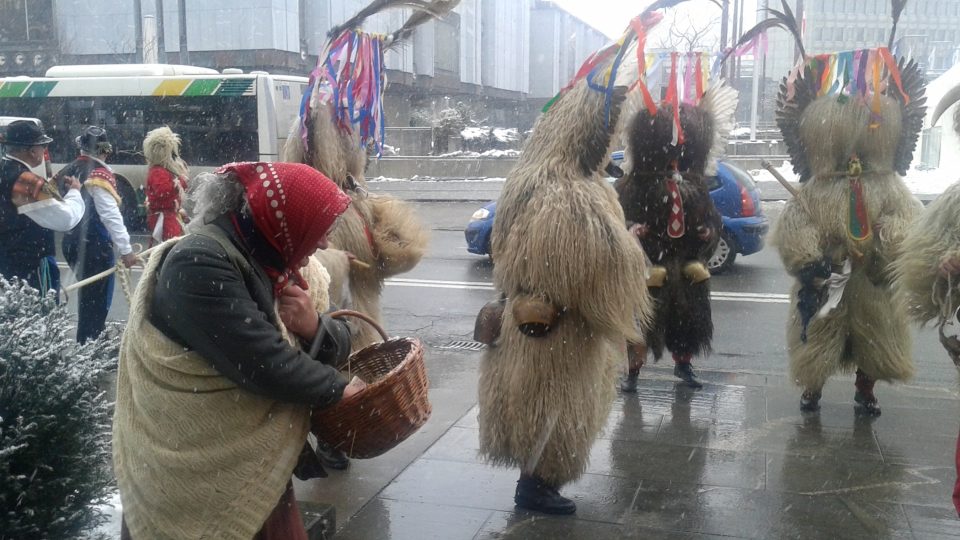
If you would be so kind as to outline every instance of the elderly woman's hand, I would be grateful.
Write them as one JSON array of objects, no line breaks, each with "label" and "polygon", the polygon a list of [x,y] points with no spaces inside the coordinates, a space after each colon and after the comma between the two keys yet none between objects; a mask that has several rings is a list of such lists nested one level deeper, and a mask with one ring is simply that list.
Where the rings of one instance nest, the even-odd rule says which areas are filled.
[{"label": "elderly woman's hand", "polygon": [[319,316],[308,293],[297,285],[289,285],[283,289],[278,299],[278,310],[281,321],[289,331],[305,340],[309,340],[313,338],[317,331],[319,323]]}]

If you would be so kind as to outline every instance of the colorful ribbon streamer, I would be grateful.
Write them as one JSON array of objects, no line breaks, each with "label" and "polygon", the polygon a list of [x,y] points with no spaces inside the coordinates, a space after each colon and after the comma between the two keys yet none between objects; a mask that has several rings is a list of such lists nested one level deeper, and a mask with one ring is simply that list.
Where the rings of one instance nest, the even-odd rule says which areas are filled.
[{"label": "colorful ribbon streamer", "polygon": [[357,129],[362,148],[372,144],[377,156],[381,155],[385,133],[383,97],[386,81],[383,45],[384,36],[368,34],[358,31],[345,31],[329,43],[310,76],[307,89],[301,104],[300,117],[301,137],[308,154],[308,124],[312,110],[322,105],[331,105],[336,124],[343,130]]}]

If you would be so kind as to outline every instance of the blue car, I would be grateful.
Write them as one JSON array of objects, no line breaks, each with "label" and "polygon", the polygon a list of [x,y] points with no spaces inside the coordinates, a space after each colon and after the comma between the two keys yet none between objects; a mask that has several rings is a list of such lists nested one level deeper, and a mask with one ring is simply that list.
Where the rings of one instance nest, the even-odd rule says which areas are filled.
[{"label": "blue car", "polygon": [[[765,236],[769,229],[769,221],[762,211],[759,190],[749,174],[731,163],[720,161],[718,165],[718,174],[707,179],[711,197],[722,217],[723,224],[720,241],[716,251],[709,261],[708,266],[712,273],[719,274],[730,268],[738,255],[750,255],[763,249]],[[496,211],[496,202],[492,202],[474,212],[465,229],[467,251],[480,255],[490,255],[490,238]],[[612,153],[612,162],[619,163],[623,158],[623,151]]]}]

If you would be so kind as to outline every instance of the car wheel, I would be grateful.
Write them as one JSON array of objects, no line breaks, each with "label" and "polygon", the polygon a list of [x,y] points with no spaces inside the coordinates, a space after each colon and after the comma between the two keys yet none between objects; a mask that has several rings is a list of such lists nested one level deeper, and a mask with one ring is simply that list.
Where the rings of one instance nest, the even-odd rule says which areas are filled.
[{"label": "car wheel", "polygon": [[712,274],[720,274],[726,271],[733,265],[737,255],[735,242],[726,230],[722,230],[720,238],[716,250],[708,262],[708,268]]}]

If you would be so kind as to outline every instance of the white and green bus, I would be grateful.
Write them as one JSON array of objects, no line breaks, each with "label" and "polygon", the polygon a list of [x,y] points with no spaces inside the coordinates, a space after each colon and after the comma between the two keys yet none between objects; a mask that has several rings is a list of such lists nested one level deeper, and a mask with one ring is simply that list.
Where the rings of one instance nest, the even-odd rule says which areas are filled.
[{"label": "white and green bus", "polygon": [[38,118],[54,141],[49,148],[54,172],[76,158],[78,152],[74,141],[85,125],[98,125],[106,129],[115,151],[109,163],[117,175],[121,194],[124,198],[124,217],[133,229],[142,226],[142,196],[137,197],[147,172],[141,144],[146,133],[165,124],[182,137],[182,157],[190,167],[191,175],[234,161],[276,161],[293,120],[297,117],[307,78],[273,75],[263,72],[242,73],[238,70],[226,70],[222,73],[207,68],[158,64],[119,64],[106,65],[57,66],[49,69],[43,78],[12,77],[0,79],[0,116]]}]

